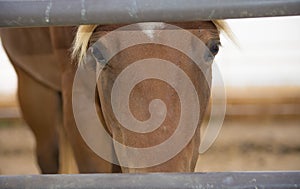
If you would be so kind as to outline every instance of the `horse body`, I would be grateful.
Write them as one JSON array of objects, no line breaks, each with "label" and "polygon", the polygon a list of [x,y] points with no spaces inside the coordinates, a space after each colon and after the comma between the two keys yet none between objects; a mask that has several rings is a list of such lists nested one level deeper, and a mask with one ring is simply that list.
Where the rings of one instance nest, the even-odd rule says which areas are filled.
[{"label": "horse body", "polygon": [[[25,28],[1,29],[1,37],[4,48],[17,73],[18,79],[18,95],[23,117],[33,132],[36,139],[36,153],[38,162],[42,173],[57,173],[60,169],[60,172],[67,173],[74,172],[74,166],[70,154],[72,151],[64,144],[69,141],[73,141],[74,149],[89,149],[81,146],[85,145],[78,133],[72,113],[71,101],[72,81],[74,74],[74,65],[71,64],[70,51],[75,31],[74,27],[52,27],[50,28]],[[82,167],[81,172],[109,172],[112,170],[97,166],[93,161],[98,158],[81,158],[82,154],[91,154],[91,151],[85,152],[86,151],[75,150],[76,155],[76,159]],[[65,162],[60,162],[63,158]]]},{"label": "horse body", "polygon": [[[64,150],[60,149],[59,140],[65,135],[73,150],[78,168],[81,173],[92,172],[121,172],[120,167],[112,164],[97,156],[86,144],[77,129],[72,108],[72,87],[77,65],[71,63],[70,49],[75,35],[75,27],[51,27],[49,28],[29,28],[1,29],[1,36],[3,45],[18,75],[18,92],[20,105],[24,118],[32,130],[36,138],[37,159],[43,173],[57,173],[60,167],[59,156]],[[201,114],[199,124],[193,138],[183,150],[173,158],[166,162],[152,167],[139,169],[122,167],[122,172],[147,172],[170,171],[190,172],[194,170],[198,156],[198,150],[200,142],[200,126],[209,100],[210,90],[202,72],[193,65],[188,57],[184,56],[175,50],[164,46],[147,44],[132,48],[120,53],[109,62],[109,67],[103,71],[97,83],[97,106],[103,123],[114,139],[126,145],[137,147],[146,147],[158,144],[173,134],[180,115],[180,107],[178,103],[178,97],[173,89],[167,86],[165,82],[154,80],[148,80],[136,86],[131,96],[131,109],[134,115],[142,121],[149,117],[148,109],[143,108],[154,98],[159,98],[163,100],[171,111],[168,115],[161,128],[148,134],[138,135],[121,127],[116,121],[109,103],[113,82],[121,71],[133,62],[141,59],[155,57],[168,60],[188,73],[198,92],[201,106]],[[207,44],[212,40],[218,40],[219,33],[215,25],[211,22],[195,22],[176,25],[187,29]],[[119,26],[94,26],[88,39],[89,46],[96,40]],[[116,156],[123,157],[122,150],[115,149]],[[150,38],[153,34],[145,32]]]}]

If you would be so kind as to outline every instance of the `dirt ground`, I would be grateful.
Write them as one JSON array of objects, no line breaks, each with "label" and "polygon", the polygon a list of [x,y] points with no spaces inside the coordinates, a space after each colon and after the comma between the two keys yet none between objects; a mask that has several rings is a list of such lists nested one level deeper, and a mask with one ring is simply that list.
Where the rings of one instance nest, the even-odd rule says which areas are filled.
[{"label": "dirt ground", "polygon": [[243,121],[239,120],[231,121],[225,121],[217,140],[211,148],[204,154],[199,156],[197,171],[256,171],[295,170],[300,170],[300,120],[292,120],[288,119],[284,120],[265,120],[257,119],[259,120]]},{"label": "dirt ground", "polygon": [[[212,147],[205,153],[200,155],[197,166],[197,171],[243,171],[280,170],[300,170],[300,120],[263,120],[255,121],[251,120],[246,121],[240,120],[226,120],[218,138]],[[17,174],[38,174],[39,170],[35,160],[34,151],[35,142],[31,132],[22,120],[2,120],[0,123],[0,174],[12,175]]]}]

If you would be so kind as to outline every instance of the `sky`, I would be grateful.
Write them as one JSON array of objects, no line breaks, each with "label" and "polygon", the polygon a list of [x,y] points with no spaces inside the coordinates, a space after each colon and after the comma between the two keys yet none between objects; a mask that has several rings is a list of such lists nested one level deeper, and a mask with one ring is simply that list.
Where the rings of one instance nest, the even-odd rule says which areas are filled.
[{"label": "sky", "polygon": [[[292,17],[259,18],[247,19],[233,19],[227,21],[236,38],[238,46],[234,45],[231,41],[222,36],[221,40],[223,46],[216,58],[215,62],[219,67],[226,86],[235,87],[260,86],[300,86],[300,16]],[[15,92],[17,85],[16,75],[8,60],[0,44],[0,94],[10,94]]]}]

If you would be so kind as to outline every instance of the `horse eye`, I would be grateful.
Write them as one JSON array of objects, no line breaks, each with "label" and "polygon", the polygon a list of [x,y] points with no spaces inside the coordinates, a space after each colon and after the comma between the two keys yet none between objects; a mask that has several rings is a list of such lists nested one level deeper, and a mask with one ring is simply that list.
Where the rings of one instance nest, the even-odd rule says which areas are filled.
[{"label": "horse eye", "polygon": [[212,54],[212,55],[216,56],[219,51],[219,47],[221,44],[219,40],[213,40],[209,41],[207,46]]},{"label": "horse eye", "polygon": [[93,46],[91,50],[92,50],[92,54],[94,58],[95,58],[98,63],[105,65],[106,63],[106,61],[102,54],[100,50],[97,46]]}]

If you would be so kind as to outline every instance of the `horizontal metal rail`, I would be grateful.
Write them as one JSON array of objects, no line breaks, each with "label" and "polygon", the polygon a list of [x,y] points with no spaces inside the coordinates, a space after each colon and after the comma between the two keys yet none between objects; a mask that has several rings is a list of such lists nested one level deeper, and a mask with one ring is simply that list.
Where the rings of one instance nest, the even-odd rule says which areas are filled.
[{"label": "horizontal metal rail", "polygon": [[3,119],[20,119],[21,117],[20,109],[17,107],[6,107],[4,108],[0,107],[0,120]]},{"label": "horizontal metal rail", "polygon": [[271,189],[300,188],[300,172],[224,172],[220,173],[163,173],[141,174],[99,174],[65,175],[42,175],[20,176],[0,176],[0,188],[12,189],[15,188],[29,188],[33,189],[38,188],[61,188],[65,189],[94,188],[112,188],[117,189],[126,188],[170,188],[168,189],[178,188],[182,189],[187,188],[195,188],[199,189],[204,188],[222,188],[249,189],[258,188]]},{"label": "horizontal metal rail", "polygon": [[218,19],[239,18],[262,17],[300,15],[300,0],[188,0],[190,1],[182,0],[0,0],[0,27],[50,26],[51,25],[68,25],[91,24],[116,24],[155,21],[173,22],[184,21],[207,20]]}]

